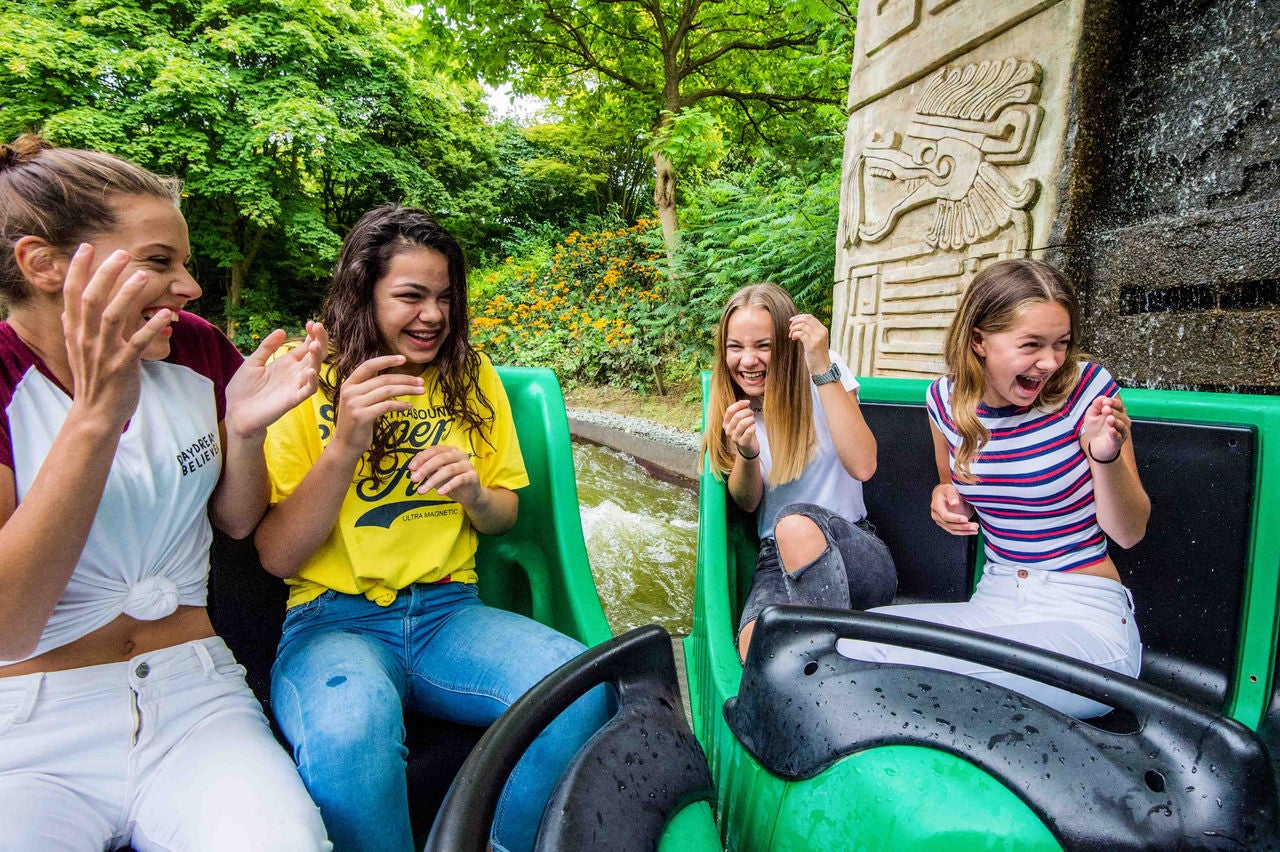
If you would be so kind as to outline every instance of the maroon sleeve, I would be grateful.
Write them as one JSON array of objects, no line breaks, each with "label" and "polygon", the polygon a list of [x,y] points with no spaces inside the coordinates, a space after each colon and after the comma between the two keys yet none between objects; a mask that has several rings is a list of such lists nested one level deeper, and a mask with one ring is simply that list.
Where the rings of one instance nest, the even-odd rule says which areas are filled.
[{"label": "maroon sleeve", "polygon": [[171,342],[171,351],[165,361],[186,366],[207,377],[213,382],[217,412],[217,419],[220,423],[224,419],[226,406],[225,391],[227,385],[244,360],[243,356],[220,330],[197,315],[181,311]]}]

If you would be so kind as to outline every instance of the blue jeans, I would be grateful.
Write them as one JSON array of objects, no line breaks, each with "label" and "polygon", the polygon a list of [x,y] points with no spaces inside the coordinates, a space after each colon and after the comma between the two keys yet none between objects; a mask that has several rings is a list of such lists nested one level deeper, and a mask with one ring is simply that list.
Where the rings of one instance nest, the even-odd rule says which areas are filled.
[{"label": "blue jeans", "polygon": [[[540,679],[585,649],[578,642],[526,617],[483,605],[473,585],[453,583],[407,586],[392,604],[383,608],[361,596],[330,592],[288,611],[272,676],[272,702],[277,721],[291,745],[300,774],[320,810],[337,851],[409,852],[413,847],[408,808],[404,710],[470,725],[488,726]],[[544,805],[572,755],[607,719],[604,690],[600,687],[576,702],[535,740],[510,777],[498,804],[491,840],[495,850],[531,850]]]}]

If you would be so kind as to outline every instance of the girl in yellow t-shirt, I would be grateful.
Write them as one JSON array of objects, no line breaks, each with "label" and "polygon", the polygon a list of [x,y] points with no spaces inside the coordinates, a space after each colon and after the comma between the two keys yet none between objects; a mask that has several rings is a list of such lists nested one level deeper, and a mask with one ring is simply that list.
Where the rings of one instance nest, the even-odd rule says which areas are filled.
[{"label": "girl in yellow t-shirt", "polygon": [[[412,850],[405,774],[404,709],[466,724],[489,725],[533,684],[584,649],[581,644],[523,616],[485,606],[476,594],[476,534],[505,532],[517,519],[517,489],[528,484],[508,400],[491,362],[470,346],[464,255],[455,239],[421,210],[391,204],[366,213],[348,234],[321,314],[331,342],[318,391],[272,427],[265,452],[273,487],[273,503],[255,538],[265,568],[291,585],[289,607],[272,679],[272,707],[337,849]],[[538,738],[511,776],[498,807],[491,840],[494,850],[530,850],[543,807],[570,757],[606,718],[599,690],[577,702]]]}]

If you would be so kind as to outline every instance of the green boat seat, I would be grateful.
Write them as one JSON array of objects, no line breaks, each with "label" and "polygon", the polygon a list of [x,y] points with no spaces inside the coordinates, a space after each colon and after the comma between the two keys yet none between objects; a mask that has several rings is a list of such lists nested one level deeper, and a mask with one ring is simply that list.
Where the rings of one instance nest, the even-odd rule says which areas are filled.
[{"label": "green boat seat", "polygon": [[[1139,713],[1130,702],[1109,701],[1120,709],[1089,724],[1064,717],[1031,724],[1060,747],[1067,741],[1105,761],[1112,736],[1131,743],[1154,731],[1162,738],[1177,721],[1203,714],[1211,737],[1224,733],[1249,745],[1242,753],[1226,750],[1213,770],[1184,758],[1174,738],[1170,772],[1151,765],[1136,774],[1138,799],[1181,782],[1177,767],[1187,765],[1262,791],[1264,824],[1275,811],[1275,781],[1257,781],[1257,740],[1280,747],[1280,655],[1276,652],[1280,574],[1280,397],[1125,389],[1126,407],[1133,417],[1137,463],[1154,507],[1146,538],[1132,550],[1110,549],[1125,582],[1133,591],[1145,648],[1141,683],[1128,685],[1150,699]],[[753,519],[735,509],[722,484],[704,471],[699,498],[698,570],[693,631],[685,643],[695,730],[707,750],[717,787],[716,810],[727,846],[752,849],[1043,848],[1083,845],[1051,821],[1092,818],[1054,815],[1031,798],[1043,784],[1030,766],[987,770],[971,753],[939,746],[923,729],[918,714],[930,712],[985,747],[999,731],[966,722],[974,686],[928,675],[932,691],[884,709],[890,721],[921,735],[876,745],[863,743],[809,777],[790,776],[751,743],[769,743],[783,751],[822,732],[804,712],[821,698],[760,686],[754,647],[745,672],[737,657],[733,631],[753,572],[756,549]],[[880,445],[878,471],[865,487],[869,519],[892,550],[899,570],[899,601],[963,601],[981,573],[981,539],[948,536],[929,519],[929,495],[937,482],[922,380],[862,378],[861,404]],[[835,697],[822,704],[832,715],[868,713],[864,697]],[[1005,732],[1016,733],[1027,699],[1016,697],[1006,706]],[[1075,682],[1092,667],[1065,660],[1058,676]],[[747,717],[760,713],[766,727],[748,735]],[[1093,797],[1094,785],[1081,781],[1075,799]],[[1275,844],[1258,828],[1256,849]],[[1180,842],[1192,848],[1218,842],[1196,838]],[[1259,733],[1252,743],[1239,736],[1239,726]],[[755,642],[774,616],[760,618]],[[1169,808],[1185,813],[1173,795]]]},{"label": "green boat seat", "polygon": [[[1280,848],[1280,804],[1267,752],[1256,734],[1244,726],[1154,686],[1065,656],[975,632],[884,615],[774,606],[765,609],[758,622],[739,693],[724,708],[730,727],[750,754],[773,774],[792,781],[814,777],[846,755],[884,746],[921,744],[962,758],[1019,794],[1065,849],[1174,849],[1190,844],[1201,849]],[[1085,724],[1011,690],[950,672],[851,660],[835,651],[841,636],[905,646],[977,660],[1124,709],[1137,723],[1133,732],[1116,733]]]},{"label": "green boat seat", "polygon": [[606,682],[616,690],[619,706],[607,723],[582,747],[558,782],[545,809],[533,849],[540,851],[607,849],[613,852],[650,852],[669,849],[720,849],[709,804],[713,792],[705,755],[685,721],[669,634],[656,624],[640,627],[586,651],[539,682],[490,727],[456,776],[426,845],[427,852],[484,852],[498,801],[507,779],[528,746],[556,716],[586,692]]},{"label": "green boat seat", "polygon": [[[595,590],[582,533],[568,424],[561,390],[552,370],[498,366],[498,372],[510,400],[531,485],[519,491],[520,511],[516,526],[501,536],[479,536],[480,594],[486,603],[530,616],[592,646],[612,636]],[[271,719],[270,674],[285,612],[286,586],[262,569],[251,541],[235,541],[217,535],[211,556],[209,610],[214,626],[247,671],[248,682]],[[410,808],[415,837],[425,838],[453,778],[484,729],[406,714]]]}]

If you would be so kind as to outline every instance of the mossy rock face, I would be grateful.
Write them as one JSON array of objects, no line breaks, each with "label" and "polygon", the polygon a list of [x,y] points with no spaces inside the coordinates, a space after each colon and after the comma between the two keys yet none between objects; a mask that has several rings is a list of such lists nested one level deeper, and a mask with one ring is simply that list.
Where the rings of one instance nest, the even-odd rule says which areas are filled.
[{"label": "mossy rock face", "polygon": [[1085,346],[1125,384],[1167,388],[1277,393],[1280,384],[1280,216],[1280,114],[1273,108],[1276,92],[1274,69],[1280,61],[1280,6],[1267,0],[1141,0],[1114,8],[1109,30],[1085,35],[1106,40],[1107,48],[1082,46],[1083,54],[1098,72],[1083,81],[1075,118],[1085,140],[1075,148],[1084,161],[1072,161],[1071,201],[1050,258],[1068,268],[1081,286],[1085,311]]}]

